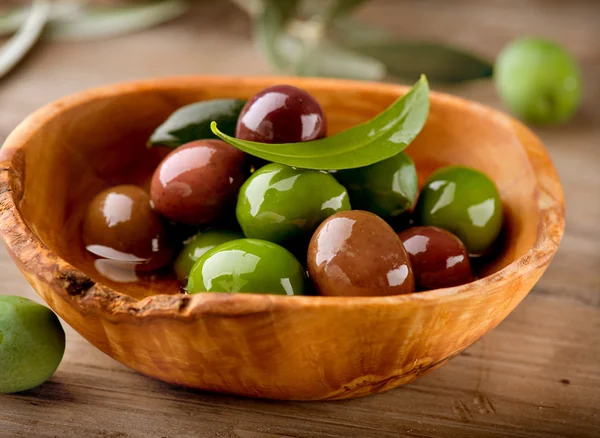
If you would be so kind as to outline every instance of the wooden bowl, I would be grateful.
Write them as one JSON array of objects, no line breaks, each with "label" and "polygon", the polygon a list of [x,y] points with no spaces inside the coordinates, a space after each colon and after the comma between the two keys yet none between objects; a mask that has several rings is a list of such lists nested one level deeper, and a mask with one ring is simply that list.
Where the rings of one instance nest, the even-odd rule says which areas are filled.
[{"label": "wooden bowl", "polygon": [[129,285],[108,281],[99,275],[80,241],[81,212],[93,195],[108,186],[120,183],[146,184],[152,171],[165,152],[145,149],[145,142],[152,130],[178,107],[195,101],[220,97],[248,98],[260,89],[278,83],[287,83],[307,89],[320,101],[326,112],[331,134],[371,118],[408,90],[405,86],[336,80],[271,77],[186,77],[152,80],[108,86],[76,94],[46,106],[29,117],[8,137],[0,154],[0,217],[2,234],[12,258],[38,293],[64,320],[100,350],[133,369],[166,382],[213,391],[272,399],[325,400],[362,396],[400,386],[447,362],[501,322],[527,294],[548,266],[556,250],[564,230],[564,201],[559,179],[541,142],[521,123],[481,105],[437,92],[431,94],[431,111],[424,130],[407,150],[416,162],[421,181],[435,168],[455,162],[484,170],[497,183],[506,209],[505,246],[501,254],[487,265],[484,278],[462,286],[400,296],[367,298],[307,297],[237,294],[179,295],[176,283],[159,276]]}]

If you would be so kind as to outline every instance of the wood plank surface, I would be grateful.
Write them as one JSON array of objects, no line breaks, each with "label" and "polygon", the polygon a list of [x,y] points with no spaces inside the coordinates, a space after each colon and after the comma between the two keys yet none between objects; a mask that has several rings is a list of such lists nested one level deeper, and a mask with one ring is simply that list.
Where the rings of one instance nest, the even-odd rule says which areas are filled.
[{"label": "wood plank surface", "polygon": [[[497,328],[444,367],[411,384],[383,394],[353,400],[319,403],[277,402],[245,399],[177,388],[143,377],[100,353],[69,328],[66,357],[54,378],[39,388],[19,395],[0,396],[0,437],[243,437],[394,437],[398,436],[459,437],[587,437],[600,436],[600,153],[600,1],[500,1],[391,0],[370,2],[359,12],[363,18],[410,37],[444,40],[492,58],[505,43],[519,35],[540,35],[558,40],[574,53],[583,67],[586,91],[584,105],[572,124],[535,129],[550,151],[563,182],[567,201],[567,229],[561,248],[544,277],[517,309]],[[198,1],[191,16],[149,31],[110,40],[81,43],[44,43],[10,77],[0,83],[0,141],[30,112],[55,98],[91,86],[135,78],[182,74],[265,74],[271,71],[251,45],[248,19],[226,1]],[[2,247],[0,254],[0,293],[36,297]],[[490,80],[438,89],[502,108]]]}]

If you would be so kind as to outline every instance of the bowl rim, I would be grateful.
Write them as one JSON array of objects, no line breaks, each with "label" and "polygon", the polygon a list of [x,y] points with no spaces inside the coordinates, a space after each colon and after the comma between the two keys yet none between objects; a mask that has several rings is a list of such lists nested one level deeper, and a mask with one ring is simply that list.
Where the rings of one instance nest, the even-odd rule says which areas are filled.
[{"label": "bowl rim", "polygon": [[[468,299],[476,295],[496,293],[517,277],[525,277],[533,271],[549,264],[558,247],[564,231],[564,195],[557,173],[541,141],[522,123],[501,112],[479,103],[433,90],[429,98],[447,105],[462,106],[466,105],[512,130],[526,153],[537,180],[538,195],[536,199],[540,213],[536,242],[527,252],[499,271],[464,285],[403,295],[376,297],[285,296],[258,294],[207,293],[191,295],[154,295],[139,300],[95,281],[56,254],[40,240],[27,224],[15,204],[13,189],[14,160],[16,152],[25,148],[30,138],[47,123],[65,111],[94,100],[99,100],[118,95],[189,87],[203,82],[218,87],[234,87],[242,83],[262,88],[278,83],[285,83],[304,88],[326,88],[331,92],[342,91],[349,88],[366,93],[372,92],[385,93],[395,96],[407,93],[409,86],[375,82],[319,78],[302,78],[282,76],[258,76],[254,77],[217,75],[197,76],[177,76],[115,83],[85,90],[59,99],[37,110],[18,125],[6,139],[0,153],[0,232],[9,251],[19,266],[52,286],[53,290],[72,303],[82,313],[124,318],[153,318],[170,317],[193,318],[209,315],[234,317],[277,310],[321,308],[344,308],[351,309],[355,307],[436,304],[450,300]],[[37,253],[36,257],[22,256]]]}]

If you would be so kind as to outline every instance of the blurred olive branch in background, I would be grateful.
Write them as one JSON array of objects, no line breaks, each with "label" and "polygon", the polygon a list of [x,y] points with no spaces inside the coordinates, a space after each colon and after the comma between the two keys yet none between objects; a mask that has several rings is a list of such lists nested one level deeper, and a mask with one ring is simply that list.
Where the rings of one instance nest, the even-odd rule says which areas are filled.
[{"label": "blurred olive branch in background", "polygon": [[[230,0],[251,17],[253,24],[253,38],[258,49],[277,72],[294,75],[335,77],[372,80],[390,79],[415,80],[424,72],[432,82],[458,82],[492,76],[492,63],[472,54],[440,43],[408,41],[398,36],[352,18],[353,11],[368,0]],[[160,0],[136,2],[127,5],[97,6],[86,0],[33,0],[30,5],[0,13],[0,36],[12,36],[0,49],[0,77],[6,74],[32,49],[39,38],[70,40],[87,40],[118,36],[152,27],[185,14],[191,6],[191,0]]]}]

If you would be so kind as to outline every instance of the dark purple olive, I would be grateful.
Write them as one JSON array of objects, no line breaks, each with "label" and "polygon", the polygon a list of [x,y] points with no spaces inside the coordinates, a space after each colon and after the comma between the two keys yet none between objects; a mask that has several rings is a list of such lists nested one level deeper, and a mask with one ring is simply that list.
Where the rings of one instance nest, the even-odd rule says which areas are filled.
[{"label": "dark purple olive", "polygon": [[473,279],[468,252],[460,239],[446,230],[432,226],[418,226],[399,232],[398,234],[406,250],[409,254],[417,288],[421,290],[427,290],[455,286],[471,282]]},{"label": "dark purple olive", "polygon": [[325,137],[326,133],[326,121],[323,110],[314,97],[304,90],[288,85],[276,85],[263,90],[250,99],[243,108],[238,119],[236,131],[236,137],[240,139],[265,143],[291,143],[309,141]]},{"label": "dark purple olive", "polygon": [[154,173],[151,185],[151,195],[155,210],[173,221],[191,225],[197,225],[210,223],[226,212],[227,207],[234,203],[237,192],[247,175],[246,155],[234,147],[220,140],[199,140],[187,144],[178,148],[165,157]]}]

